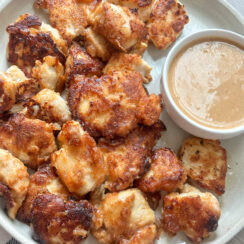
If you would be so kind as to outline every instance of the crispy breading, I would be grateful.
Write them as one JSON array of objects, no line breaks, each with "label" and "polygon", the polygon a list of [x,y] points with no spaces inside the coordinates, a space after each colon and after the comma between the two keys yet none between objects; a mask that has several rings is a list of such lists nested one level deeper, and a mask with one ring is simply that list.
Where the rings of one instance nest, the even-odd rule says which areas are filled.
[{"label": "crispy breading", "polygon": [[36,95],[30,99],[26,105],[27,109],[26,116],[30,118],[38,119],[43,120],[49,123],[57,123],[62,124],[66,122],[67,121],[71,120],[71,114],[69,110],[69,108],[66,101],[57,93],[52,90],[48,89],[43,89]]},{"label": "crispy breading", "polygon": [[38,92],[38,85],[36,81],[32,79],[28,79],[20,69],[16,66],[12,66],[5,72],[0,72],[0,113],[6,112],[12,108],[16,102],[22,102],[26,100]]},{"label": "crispy breading", "polygon": [[186,139],[179,151],[179,157],[183,164],[186,170],[189,177],[197,184],[206,189],[211,190],[218,194],[218,195],[222,195],[225,191],[225,179],[227,171],[227,154],[225,149],[221,146],[219,141],[209,140],[193,137]]},{"label": "crispy breading", "polygon": [[175,42],[177,38],[181,33],[183,29],[185,24],[189,23],[189,18],[186,13],[182,4],[180,4],[178,0],[158,0],[154,5],[152,11],[148,24],[149,34],[150,39],[158,49],[165,49],[174,42]]},{"label": "crispy breading", "polygon": [[32,226],[35,233],[35,239],[39,240],[43,243],[52,244],[80,244],[82,240],[86,239],[92,222],[93,210],[92,206],[89,202],[84,200],[76,201],[66,201],[56,195],[50,194],[44,194],[38,196],[34,201],[32,209]]},{"label": "crispy breading", "polygon": [[91,231],[98,241],[104,243],[143,243],[141,239],[142,238],[149,241],[147,243],[153,243],[156,238],[155,214],[153,210],[149,206],[143,195],[140,190],[134,188],[116,193],[108,193],[100,204],[97,208],[95,214]]},{"label": "crispy breading", "polygon": [[49,56],[45,56],[42,61],[38,60],[35,63],[35,65],[32,70],[32,77],[36,79],[37,80],[39,84],[41,89],[47,88],[55,91],[62,92],[64,88],[65,81],[64,72],[64,66],[62,65],[57,57]]},{"label": "crispy breading", "polygon": [[93,58],[98,57],[102,59],[103,61],[107,61],[111,56],[114,51],[114,48],[111,43],[110,43],[101,35],[96,32],[90,27],[89,27],[85,29],[84,39],[85,37],[84,46],[85,46],[87,51]]},{"label": "crispy breading", "polygon": [[152,79],[152,77],[150,73],[152,69],[147,63],[147,62],[143,60],[141,56],[137,54],[130,54],[119,52],[113,54],[109,61],[103,70],[104,74],[108,74],[112,75],[114,70],[115,71],[126,71],[130,70],[131,71],[135,71],[139,72],[142,76],[144,83],[149,83]]},{"label": "crispy breading", "polygon": [[101,1],[97,6],[91,15],[90,22],[92,26],[95,31],[102,35],[118,49],[124,51],[126,51],[132,47],[139,42],[143,41],[147,41],[148,37],[148,32],[146,26],[137,16],[130,12],[128,8],[116,5],[103,1]]},{"label": "crispy breading", "polygon": [[8,61],[18,66],[24,71],[26,75],[31,76],[32,67],[34,67],[36,60],[40,60],[48,55],[57,57],[62,64],[66,63],[65,62],[65,57],[67,53],[67,46],[66,42],[62,39],[57,30],[51,27],[50,25],[42,23],[40,19],[36,16],[34,16],[27,14],[23,14],[25,15],[20,16],[15,23],[11,24],[7,27],[7,32],[9,33],[8,54]]},{"label": "crispy breading", "polygon": [[137,179],[145,173],[149,166],[150,160],[152,153],[152,149],[156,142],[156,140],[160,138],[162,130],[165,128],[162,122],[160,120],[151,127],[141,126],[130,133],[126,138],[114,140],[109,140],[101,139],[97,142],[99,147],[103,153],[105,161],[108,167],[108,177],[105,183],[105,187],[111,191],[116,191],[123,190],[131,186],[136,178]]},{"label": "crispy breading", "polygon": [[34,174],[30,176],[30,182],[27,194],[25,200],[22,205],[18,212],[17,218],[22,221],[29,224],[31,220],[31,211],[33,203],[35,199],[38,195],[51,193],[49,194],[52,194],[57,195],[67,201],[70,196],[70,194],[62,183],[59,178],[54,171],[53,167],[52,169],[47,163],[46,165],[42,165]]},{"label": "crispy breading", "polygon": [[152,9],[154,1],[155,0],[108,0],[108,2],[125,7],[128,7],[131,11],[131,12],[136,14],[143,22],[147,22],[150,16]]},{"label": "crispy breading", "polygon": [[66,71],[65,69],[66,76],[66,86],[72,85],[71,84],[73,79],[75,75],[76,75],[95,76],[93,75],[101,76],[104,65],[98,58],[92,58],[86,51],[84,47],[82,47],[77,43],[73,43],[69,50],[69,54],[67,59],[66,62]]},{"label": "crispy breading", "polygon": [[36,0],[35,6],[39,8],[44,8],[48,9],[50,22],[53,27],[57,29],[63,38],[69,43],[71,43],[73,39],[79,36],[84,34],[84,27],[88,26],[87,17],[87,13],[84,8],[81,8],[78,3],[74,0]]},{"label": "crispy breading", "polygon": [[95,140],[86,132],[83,129],[78,122],[72,121],[68,121],[65,125],[64,123],[62,130],[58,136],[58,141],[61,149],[53,154],[51,158],[51,165],[56,168],[56,171],[63,183],[65,184],[69,191],[79,196],[82,196],[93,190],[101,185],[105,181],[106,171],[106,166],[104,163],[103,156],[99,148],[97,148]]},{"label": "crispy breading", "polygon": [[136,182],[136,186],[141,190],[145,192],[149,192],[164,191],[170,192],[178,188],[182,187],[187,177],[186,172],[184,168],[173,151],[167,148],[162,148],[157,150],[153,153],[151,165],[149,171],[141,178]]},{"label": "crispy breading", "polygon": [[203,193],[191,186],[186,184],[182,190],[181,194],[177,193],[171,193],[164,197],[163,210],[162,214],[163,218],[164,229],[171,234],[175,234],[180,231],[183,231],[192,242],[198,243],[209,236],[209,232],[215,231],[218,225],[218,221],[220,217],[220,209],[218,201],[212,194],[207,192]]},{"label": "crispy breading", "polygon": [[121,72],[117,72],[113,72],[113,75],[105,75],[99,78],[89,78],[82,76],[76,76],[76,84],[72,85],[68,94],[68,100],[71,111],[74,118],[80,120],[85,129],[89,132],[91,136],[96,137],[102,136],[108,138],[113,138],[117,136],[125,137],[128,133],[138,126],[139,123],[149,126],[153,125],[158,120],[162,110],[161,103],[161,95],[150,94],[149,96],[143,85],[143,81],[142,77],[138,72],[132,71],[125,71]]},{"label": "crispy breading", "polygon": [[8,215],[11,219],[15,219],[17,212],[25,198],[28,189],[29,183],[29,177],[27,169],[21,161],[13,156],[10,152],[6,151],[7,150],[0,149],[0,194],[4,197],[7,202]]},{"label": "crispy breading", "polygon": [[31,168],[36,169],[40,165],[48,160],[52,152],[56,151],[56,147],[55,140],[53,133],[53,126],[43,121],[36,119],[31,119],[25,118],[24,114],[15,114],[6,122],[0,124],[0,148],[8,150],[16,157],[20,159],[24,164]]}]

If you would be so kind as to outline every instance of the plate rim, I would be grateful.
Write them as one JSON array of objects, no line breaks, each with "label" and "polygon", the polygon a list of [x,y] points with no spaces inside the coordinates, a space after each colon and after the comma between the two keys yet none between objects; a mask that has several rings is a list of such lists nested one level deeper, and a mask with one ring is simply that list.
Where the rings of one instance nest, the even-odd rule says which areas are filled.
[{"label": "plate rim", "polygon": [[[14,238],[21,243],[28,244],[33,244],[38,243],[34,240],[30,240],[30,239],[25,237],[22,233],[14,228],[13,229],[12,223],[10,219],[7,219],[10,221],[5,222],[5,217],[9,218],[6,214],[6,217],[1,211],[0,214],[0,225],[10,236]],[[219,236],[218,240],[211,241],[211,243],[217,244],[221,244],[226,243],[230,240],[238,233],[244,228],[244,216],[242,216],[242,218],[238,221],[227,231],[226,231],[224,235],[220,236]],[[240,23],[244,28],[244,17],[239,13],[235,7],[225,0],[217,0],[220,4],[230,12]],[[17,0],[3,0],[1,1],[0,2],[0,12],[11,2]]]}]

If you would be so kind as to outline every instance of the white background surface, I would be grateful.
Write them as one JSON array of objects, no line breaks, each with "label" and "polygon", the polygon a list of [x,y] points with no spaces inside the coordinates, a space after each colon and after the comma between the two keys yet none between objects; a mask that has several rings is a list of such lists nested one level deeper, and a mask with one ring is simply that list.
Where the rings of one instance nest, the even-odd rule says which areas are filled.
[{"label": "white background surface", "polygon": [[[226,0],[235,7],[243,16],[244,18],[244,0]],[[241,232],[227,244],[244,244],[244,230]],[[7,233],[6,233],[0,226],[0,244],[4,244],[12,237]]]}]

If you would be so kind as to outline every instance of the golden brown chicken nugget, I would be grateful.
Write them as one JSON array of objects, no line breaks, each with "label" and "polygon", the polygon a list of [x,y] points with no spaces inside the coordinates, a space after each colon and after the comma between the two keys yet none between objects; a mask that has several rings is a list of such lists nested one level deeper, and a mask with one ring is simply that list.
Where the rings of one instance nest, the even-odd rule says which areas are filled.
[{"label": "golden brown chicken nugget", "polygon": [[163,210],[162,214],[163,218],[164,229],[171,234],[175,234],[180,231],[183,231],[192,242],[198,243],[209,236],[209,233],[215,231],[218,225],[218,221],[220,217],[220,209],[218,201],[212,194],[207,192],[203,193],[191,186],[186,184],[180,193],[171,193],[164,197]]},{"label": "golden brown chicken nugget", "polygon": [[8,61],[18,66],[24,71],[26,75],[31,76],[32,67],[34,67],[36,60],[40,60],[48,55],[57,57],[62,64],[66,63],[65,62],[65,57],[67,53],[67,46],[66,42],[62,39],[57,30],[53,28],[49,25],[41,22],[41,21],[37,16],[33,16],[28,14],[23,14],[25,15],[20,16],[15,23],[11,24],[7,27],[7,32],[9,33],[8,54]]},{"label": "golden brown chicken nugget", "polygon": [[122,139],[112,140],[101,139],[98,141],[98,145],[102,152],[103,152],[104,158],[108,168],[108,177],[105,183],[105,187],[111,191],[117,191],[125,189],[132,185],[133,181],[137,179],[145,173],[148,168],[150,164],[150,158],[152,154],[152,149],[156,142],[156,140],[160,138],[162,130],[165,128],[162,122],[160,120],[151,127],[143,126],[139,127],[133,131],[126,137]]},{"label": "golden brown chicken nugget", "polygon": [[202,187],[206,189],[211,190],[218,194],[218,195],[222,195],[225,191],[225,179],[227,171],[227,154],[225,149],[221,146],[219,141],[209,140],[194,137],[186,139],[179,151],[179,157],[183,164],[186,170],[188,175],[194,182],[198,184]]},{"label": "golden brown chicken nugget", "polygon": [[61,148],[60,150],[52,154],[51,161],[52,167],[55,167],[57,173],[62,181],[71,193],[82,196],[94,190],[98,187],[105,181],[106,173],[106,166],[104,163],[103,156],[96,144],[95,140],[86,132],[83,129],[78,122],[74,121],[69,121],[63,125],[62,130],[58,136],[58,141]]},{"label": "golden brown chicken nugget", "polygon": [[135,188],[134,189],[130,189],[116,193],[108,193],[105,197],[96,211],[93,221],[92,229],[92,233],[96,238],[99,242],[106,243],[143,243],[143,239],[148,240],[145,243],[154,243],[156,236],[156,228],[155,223],[156,221],[154,211],[150,208],[141,191]]},{"label": "golden brown chicken nugget", "polygon": [[0,149],[0,194],[6,199],[7,203],[8,214],[11,219],[15,219],[18,210],[21,206],[25,198],[28,189],[29,183],[29,175],[27,169],[21,161],[13,156],[11,153],[6,150]]},{"label": "golden brown chicken nugget", "polygon": [[35,6],[39,8],[44,8],[48,9],[50,22],[52,26],[58,30],[62,37],[70,43],[71,43],[73,39],[84,33],[84,27],[88,26],[87,17],[87,13],[84,9],[79,6],[76,0],[36,0]]},{"label": "golden brown chicken nugget", "polygon": [[53,90],[58,92],[62,92],[64,88],[65,82],[64,71],[64,67],[57,57],[49,56],[45,56],[42,61],[38,60],[35,63],[35,65],[32,70],[32,77],[36,79],[37,80],[39,84],[41,89],[45,89],[45,88]]},{"label": "golden brown chicken nugget", "polygon": [[34,201],[31,213],[32,217],[31,225],[35,233],[35,239],[39,240],[43,243],[54,244],[80,244],[88,235],[92,220],[93,213],[93,209],[91,205],[88,201],[83,200],[77,201],[66,201],[62,198],[56,195],[50,194],[44,194],[38,196]]},{"label": "golden brown chicken nugget", "polygon": [[111,43],[118,49],[126,52],[128,50],[138,43],[142,41],[147,41],[148,37],[148,32],[146,26],[137,16],[130,12],[128,8],[116,5],[106,2],[102,1],[97,5],[90,18],[90,22],[93,29],[97,32],[102,35]]},{"label": "golden brown chicken nugget", "polygon": [[157,122],[162,111],[161,102],[161,96],[153,94],[149,95],[143,85],[143,81],[142,77],[138,72],[128,71],[121,72],[117,71],[110,75],[105,75],[99,78],[89,78],[82,76],[76,76],[76,84],[72,85],[68,94],[68,101],[73,117],[81,122],[85,129],[89,132],[91,136],[96,137],[102,136],[107,138],[124,137],[131,131],[138,126],[139,123],[150,126]]},{"label": "golden brown chicken nugget", "polygon": [[152,77],[150,73],[152,69],[147,63],[147,62],[143,60],[141,56],[137,54],[129,54],[121,52],[116,52],[111,57],[103,70],[104,74],[113,74],[113,71],[125,71],[129,70],[132,71],[136,71],[140,73],[142,75],[144,83],[149,83],[152,79]]},{"label": "golden brown chicken nugget", "polygon": [[177,38],[181,33],[183,29],[185,24],[189,23],[189,18],[187,15],[183,5],[177,0],[159,0],[154,4],[151,15],[148,22],[149,36],[150,39],[158,49],[165,49],[174,42],[175,42]]},{"label": "golden brown chicken nugget", "polygon": [[30,182],[27,194],[25,200],[22,205],[18,212],[17,218],[22,221],[29,224],[31,220],[31,211],[33,203],[35,199],[38,195],[45,194],[52,194],[57,195],[67,201],[70,196],[70,193],[68,192],[66,187],[64,186],[55,172],[53,168],[50,167],[50,165],[42,165],[34,174],[30,176]]},{"label": "golden brown chicken nugget", "polygon": [[162,148],[157,150],[153,153],[152,160],[150,168],[143,177],[136,182],[136,186],[141,190],[145,192],[149,192],[164,191],[170,192],[178,188],[182,187],[187,177],[186,172],[184,168],[173,151],[167,148]]},{"label": "golden brown chicken nugget", "polygon": [[15,114],[6,122],[0,124],[0,148],[5,149],[9,151],[16,157],[20,159],[24,164],[33,169],[35,169],[40,165],[45,162],[49,159],[51,153],[57,150],[55,142],[55,138],[53,134],[53,126],[43,121],[36,119],[31,119],[25,118],[24,114]]},{"label": "golden brown chicken nugget", "polygon": [[96,75],[97,76],[101,76],[104,65],[102,61],[101,61],[97,58],[92,58],[86,51],[84,47],[82,47],[77,43],[73,43],[69,50],[69,54],[68,57],[66,61],[66,77],[67,81],[66,85],[68,86],[71,85],[73,79],[75,75],[79,75],[92,76]]},{"label": "golden brown chicken nugget", "polygon": [[37,94],[28,101],[25,106],[26,106],[27,110],[25,113],[26,116],[33,119],[38,119],[43,120],[49,123],[57,123],[61,124],[61,125],[67,121],[71,120],[71,113],[68,106],[66,101],[61,97],[59,93],[54,92],[53,90],[47,89],[43,89]]}]

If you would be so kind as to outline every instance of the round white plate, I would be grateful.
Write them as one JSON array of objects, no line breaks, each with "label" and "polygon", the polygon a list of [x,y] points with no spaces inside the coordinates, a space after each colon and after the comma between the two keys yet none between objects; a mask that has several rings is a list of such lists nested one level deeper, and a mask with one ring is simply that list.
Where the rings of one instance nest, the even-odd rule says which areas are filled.
[{"label": "round white plate", "polygon": [[[242,179],[244,179],[244,135],[233,139],[223,141],[222,144],[227,150],[228,154],[228,162],[229,168],[226,181],[226,193],[219,199],[221,205],[222,213],[218,228],[216,232],[211,234],[209,238],[202,243],[210,243],[221,244],[225,243],[233,237],[240,229],[244,227],[244,188],[242,184]],[[228,29],[244,35],[244,21],[238,13],[228,4],[222,0],[181,0],[185,7],[190,18],[190,22],[185,28],[181,37],[189,35],[191,33],[208,28],[219,28]],[[35,13],[47,20],[45,16],[40,11],[36,11],[33,7],[33,0],[0,0],[0,48],[1,52],[0,61],[0,70],[5,71],[9,65],[6,60],[6,46],[8,41],[8,37],[5,29],[8,24],[15,21],[19,15],[26,13]],[[4,201],[0,200],[0,223],[4,229],[10,233],[14,237],[21,242],[25,244],[32,244],[37,243],[32,240],[30,228],[26,225],[18,221],[11,221],[6,214],[4,210]],[[150,46],[144,56],[145,60],[153,67],[152,75],[154,80],[148,86],[149,92],[160,93],[160,79],[162,67],[169,49],[166,51],[157,51],[154,47]],[[160,140],[159,145],[173,148],[176,152],[188,134],[176,126],[164,111],[162,115],[162,119],[167,127],[167,132],[163,133],[162,139]],[[171,239],[164,233],[159,241],[160,244],[168,243],[170,244],[185,243],[189,242],[183,234],[178,235]],[[91,237],[84,243],[96,243]]]}]

